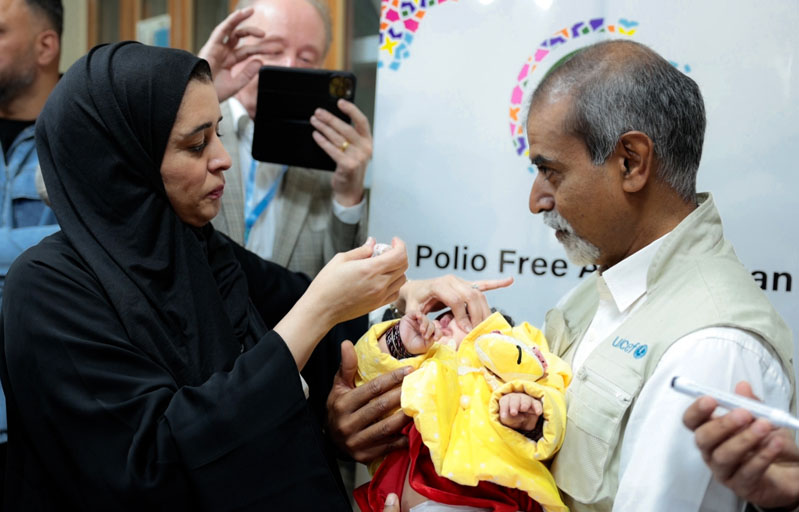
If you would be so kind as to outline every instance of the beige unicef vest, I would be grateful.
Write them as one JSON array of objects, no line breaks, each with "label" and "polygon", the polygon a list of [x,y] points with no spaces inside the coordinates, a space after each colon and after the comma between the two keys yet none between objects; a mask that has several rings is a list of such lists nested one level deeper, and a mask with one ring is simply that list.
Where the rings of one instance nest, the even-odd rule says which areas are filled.
[{"label": "beige unicef vest", "polygon": [[[683,220],[663,242],[650,265],[647,276],[647,297],[645,303],[591,353],[576,374],[567,391],[568,420],[564,443],[551,468],[566,503],[573,512],[590,511],[610,511],[618,485],[618,471],[623,434],[631,409],[645,381],[650,377],[662,355],[674,341],[699,329],[724,326],[739,328],[759,335],[780,358],[785,372],[793,383],[792,358],[793,348],[790,330],[738,259],[731,246],[723,237],[720,217],[709,194],[701,194],[699,207]],[[587,329],[598,307],[595,273],[578,287],[560,309],[552,309],[546,316],[546,335],[552,351],[570,363],[578,343]]]}]

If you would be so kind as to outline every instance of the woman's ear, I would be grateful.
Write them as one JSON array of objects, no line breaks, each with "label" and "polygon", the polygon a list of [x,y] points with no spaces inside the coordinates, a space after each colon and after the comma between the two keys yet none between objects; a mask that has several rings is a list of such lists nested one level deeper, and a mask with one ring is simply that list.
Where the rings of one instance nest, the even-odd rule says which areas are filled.
[{"label": "woman's ear", "polygon": [[621,135],[616,149],[617,155],[621,163],[622,185],[624,191],[630,193],[638,192],[644,188],[647,183],[654,175],[653,163],[654,155],[652,140],[644,133],[637,131],[629,131]]},{"label": "woman's ear", "polygon": [[58,61],[60,57],[60,40],[55,30],[47,29],[38,34],[36,42],[36,53],[37,63],[40,68],[47,68],[53,65],[58,66]]}]

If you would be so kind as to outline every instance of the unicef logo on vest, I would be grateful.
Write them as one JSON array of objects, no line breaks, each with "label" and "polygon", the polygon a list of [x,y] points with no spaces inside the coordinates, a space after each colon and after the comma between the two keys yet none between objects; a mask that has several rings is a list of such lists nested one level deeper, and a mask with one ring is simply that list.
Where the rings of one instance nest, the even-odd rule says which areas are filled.
[{"label": "unicef logo on vest", "polygon": [[616,336],[612,344],[612,346],[628,354],[632,354],[634,358],[639,359],[643,358],[648,353],[648,346],[644,344],[634,343],[627,339]]}]

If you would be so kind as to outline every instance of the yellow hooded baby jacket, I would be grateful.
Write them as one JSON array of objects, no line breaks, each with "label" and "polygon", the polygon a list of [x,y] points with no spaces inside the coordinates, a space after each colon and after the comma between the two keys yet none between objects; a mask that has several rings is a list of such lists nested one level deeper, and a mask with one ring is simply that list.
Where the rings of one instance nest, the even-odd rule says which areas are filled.
[{"label": "yellow hooded baby jacket", "polygon": [[[499,313],[494,313],[468,333],[457,349],[436,342],[424,355],[398,360],[380,350],[377,339],[397,320],[374,325],[357,343],[358,367],[356,386],[385,373],[408,365],[417,369],[403,379],[401,409],[412,418],[428,450],[437,473],[461,485],[476,486],[481,479],[525,491],[548,512],[560,512],[568,510],[561,500],[552,475],[542,462],[551,457],[561,446],[566,422],[565,390],[571,379],[571,371],[567,364],[550,352],[543,333],[526,322],[512,328]],[[542,401],[544,420],[543,437],[536,442],[499,422],[499,398],[510,392],[523,392]],[[541,365],[530,349],[536,345],[548,363],[543,376]]]}]

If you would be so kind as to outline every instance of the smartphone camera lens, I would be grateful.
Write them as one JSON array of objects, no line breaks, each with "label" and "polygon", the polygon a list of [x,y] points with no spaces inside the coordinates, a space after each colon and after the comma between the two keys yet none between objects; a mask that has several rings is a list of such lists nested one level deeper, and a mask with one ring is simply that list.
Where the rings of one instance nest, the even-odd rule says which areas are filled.
[{"label": "smartphone camera lens", "polygon": [[332,97],[337,98],[348,98],[352,97],[353,89],[353,82],[349,77],[335,76],[331,78],[329,85],[329,92]]},{"label": "smartphone camera lens", "polygon": [[345,96],[347,98],[351,98],[353,94],[353,84],[351,79],[349,78],[344,78],[343,81],[344,82]]}]

